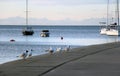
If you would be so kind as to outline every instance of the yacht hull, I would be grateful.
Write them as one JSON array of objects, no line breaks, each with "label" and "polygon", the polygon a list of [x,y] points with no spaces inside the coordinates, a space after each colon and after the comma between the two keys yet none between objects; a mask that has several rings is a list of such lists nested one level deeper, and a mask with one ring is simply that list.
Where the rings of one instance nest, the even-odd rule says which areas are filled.
[{"label": "yacht hull", "polygon": [[119,31],[114,29],[111,29],[107,31],[106,34],[106,35],[113,36],[118,36],[119,35]]},{"label": "yacht hull", "polygon": [[105,35],[107,31],[107,29],[106,28],[102,28],[100,31],[100,34]]}]

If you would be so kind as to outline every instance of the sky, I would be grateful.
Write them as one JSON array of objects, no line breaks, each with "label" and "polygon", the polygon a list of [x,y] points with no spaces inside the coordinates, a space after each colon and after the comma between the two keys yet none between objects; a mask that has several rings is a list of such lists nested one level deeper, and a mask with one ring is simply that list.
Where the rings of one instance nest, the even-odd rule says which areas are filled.
[{"label": "sky", "polygon": [[[96,19],[98,19],[97,20],[102,18],[102,19],[106,17],[106,10],[107,4],[106,6],[107,0],[28,0],[29,16],[29,20],[33,20],[31,19],[37,20],[33,22],[31,22],[29,21],[29,24],[33,24],[32,23],[36,24],[65,24],[64,22],[64,21],[68,22],[66,24],[81,24],[81,22],[83,22],[87,20]],[[15,24],[13,20],[13,22],[10,21],[11,19],[22,20],[19,23],[15,21],[17,25],[18,24],[23,24],[26,22],[22,21],[23,20],[21,19],[26,17],[25,10],[26,12],[26,0],[0,0],[0,24]],[[39,21],[39,20],[43,20],[43,22],[41,23]],[[44,22],[49,21],[46,23]],[[17,19],[18,18],[20,19]],[[37,21],[38,20],[38,23]],[[63,23],[62,22],[63,20]],[[72,22],[74,23],[71,23]]]}]

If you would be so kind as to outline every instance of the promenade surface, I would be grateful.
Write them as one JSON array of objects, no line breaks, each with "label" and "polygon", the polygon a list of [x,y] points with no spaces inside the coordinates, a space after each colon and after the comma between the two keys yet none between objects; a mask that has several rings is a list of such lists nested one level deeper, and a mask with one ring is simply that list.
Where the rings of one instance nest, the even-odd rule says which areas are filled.
[{"label": "promenade surface", "polygon": [[99,45],[96,45],[79,48],[73,49],[67,52],[58,52],[51,55],[52,54],[47,54],[39,56],[32,57],[27,59],[28,60],[19,60],[7,63],[0,65],[0,76],[120,76],[120,43],[118,42],[114,43],[111,43]]}]

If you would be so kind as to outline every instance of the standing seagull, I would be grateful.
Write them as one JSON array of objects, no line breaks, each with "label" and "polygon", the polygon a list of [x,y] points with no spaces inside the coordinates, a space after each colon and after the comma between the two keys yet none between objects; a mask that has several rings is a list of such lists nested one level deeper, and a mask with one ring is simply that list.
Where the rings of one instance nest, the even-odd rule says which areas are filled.
[{"label": "standing seagull", "polygon": [[32,55],[33,50],[31,48],[31,51],[28,56],[31,57]]},{"label": "standing seagull", "polygon": [[62,48],[57,48],[56,51],[60,52],[61,50],[62,52]]},{"label": "standing seagull", "polygon": [[65,51],[70,51],[70,46],[67,46],[65,49]]},{"label": "standing seagull", "polygon": [[49,50],[50,54],[53,54],[54,51],[52,47],[50,47]]},{"label": "standing seagull", "polygon": [[26,58],[28,54],[28,50],[25,50],[27,51],[23,53],[20,57],[22,57],[22,59],[26,59]]}]

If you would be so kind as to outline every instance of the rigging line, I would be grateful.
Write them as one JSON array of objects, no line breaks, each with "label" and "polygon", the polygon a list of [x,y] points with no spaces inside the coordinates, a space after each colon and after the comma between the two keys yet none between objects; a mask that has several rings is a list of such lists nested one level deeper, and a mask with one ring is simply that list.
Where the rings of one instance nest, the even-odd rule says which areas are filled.
[{"label": "rigging line", "polygon": [[[28,30],[28,0],[26,0],[26,26]],[[26,44],[28,44],[28,36],[26,36]]]},{"label": "rigging line", "polygon": [[28,25],[28,0],[26,0],[26,25]]},{"label": "rigging line", "polygon": [[107,27],[108,25],[109,13],[108,14],[109,10],[109,0],[108,0],[107,5]]},{"label": "rigging line", "polygon": [[118,22],[117,20],[118,23],[118,27],[119,25],[119,0],[117,0],[117,14]]}]

